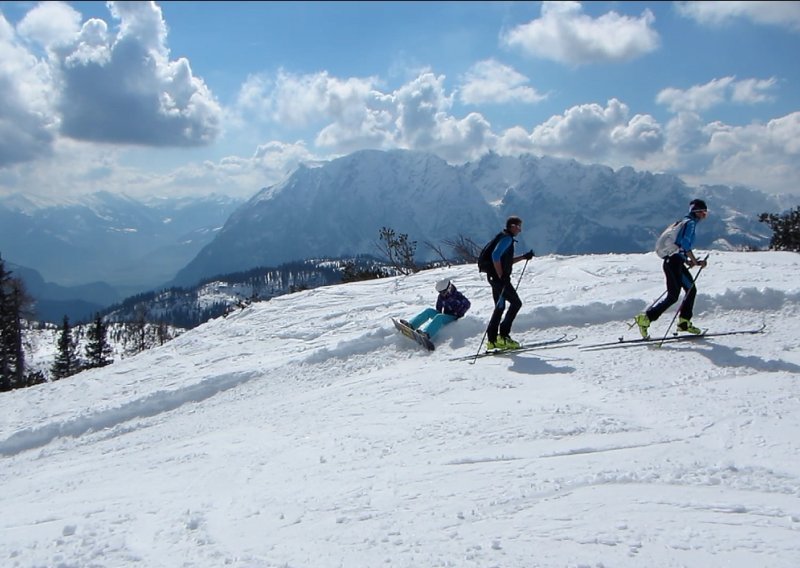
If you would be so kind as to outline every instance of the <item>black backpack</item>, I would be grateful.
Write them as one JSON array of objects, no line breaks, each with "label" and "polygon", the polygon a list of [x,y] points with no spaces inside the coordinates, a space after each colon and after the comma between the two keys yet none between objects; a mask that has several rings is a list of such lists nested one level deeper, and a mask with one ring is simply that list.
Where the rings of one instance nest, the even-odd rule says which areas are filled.
[{"label": "black backpack", "polygon": [[490,275],[494,275],[496,274],[493,261],[492,260],[492,253],[500,239],[505,235],[501,232],[496,235],[490,242],[485,245],[478,256],[478,260],[477,263],[479,272],[486,273]]}]

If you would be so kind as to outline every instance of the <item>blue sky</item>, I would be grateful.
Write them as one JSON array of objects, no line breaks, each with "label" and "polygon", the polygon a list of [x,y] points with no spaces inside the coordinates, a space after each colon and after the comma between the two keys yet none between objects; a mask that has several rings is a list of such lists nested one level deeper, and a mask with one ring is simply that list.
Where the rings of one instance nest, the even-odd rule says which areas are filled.
[{"label": "blue sky", "polygon": [[679,174],[689,184],[742,184],[771,193],[800,193],[800,2],[121,2],[1,2],[0,15],[0,194],[72,195],[106,189],[136,196],[220,193],[246,197],[281,179],[300,163],[331,159],[363,148],[407,148],[434,152],[453,164],[477,159],[486,153],[552,155],[605,165]]}]

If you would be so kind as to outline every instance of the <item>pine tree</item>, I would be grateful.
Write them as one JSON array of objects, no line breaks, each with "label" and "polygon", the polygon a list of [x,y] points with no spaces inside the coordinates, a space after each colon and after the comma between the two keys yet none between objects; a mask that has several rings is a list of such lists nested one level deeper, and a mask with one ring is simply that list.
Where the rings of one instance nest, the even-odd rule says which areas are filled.
[{"label": "pine tree", "polygon": [[135,319],[132,323],[132,327],[134,335],[134,344],[133,353],[138,353],[148,349],[147,340],[147,320],[148,310],[145,305],[140,305],[135,308]]},{"label": "pine tree", "polygon": [[417,244],[416,241],[410,241],[407,234],[396,234],[394,230],[383,226],[379,233],[380,237],[378,245],[378,248],[388,260],[389,264],[401,273],[406,275],[418,272],[419,269],[414,258]]},{"label": "pine tree", "polygon": [[759,221],[766,223],[773,229],[773,235],[770,242],[770,250],[800,252],[800,205],[798,207],[782,215],[762,213],[759,217]]},{"label": "pine tree", "polygon": [[25,356],[23,346],[23,315],[29,315],[27,311],[32,301],[25,291],[22,281],[12,277],[9,298],[10,312],[9,319],[12,332],[9,338],[9,349],[13,363],[13,381],[12,388],[21,388],[27,386],[25,378]]},{"label": "pine tree", "polygon": [[72,336],[72,330],[69,323],[69,318],[65,315],[63,321],[62,330],[57,344],[58,351],[53,365],[51,370],[54,380],[61,379],[72,375],[76,373],[80,370],[80,364],[77,355],[77,348]]},{"label": "pine tree", "polygon": [[165,321],[161,320],[158,324],[157,329],[157,337],[160,345],[162,345],[166,342],[170,340],[170,334],[168,325]]},{"label": "pine tree", "polygon": [[11,390],[13,379],[13,370],[12,354],[9,348],[9,340],[11,332],[11,326],[10,301],[9,297],[10,289],[11,277],[10,273],[6,271],[2,258],[0,258],[0,391],[6,391]]},{"label": "pine tree", "polygon": [[11,276],[11,272],[6,270],[4,261],[0,257],[0,391],[5,391],[26,386],[25,373],[25,365],[23,345],[23,316],[27,311],[32,302],[30,298],[26,293],[22,281]]},{"label": "pine tree", "polygon": [[98,312],[88,331],[87,338],[88,340],[85,352],[87,363],[87,367],[92,368],[103,367],[113,362],[112,349],[107,338],[107,326]]}]

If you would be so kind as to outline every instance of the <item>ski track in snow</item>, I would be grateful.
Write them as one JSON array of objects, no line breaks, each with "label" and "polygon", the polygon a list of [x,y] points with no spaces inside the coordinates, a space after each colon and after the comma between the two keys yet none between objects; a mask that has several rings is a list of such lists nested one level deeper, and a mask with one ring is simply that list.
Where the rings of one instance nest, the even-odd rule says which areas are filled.
[{"label": "ski track in snow", "polygon": [[[769,326],[764,334],[595,352],[579,351],[580,345],[637,336],[627,322],[664,291],[659,261],[652,254],[535,258],[519,289],[524,305],[514,325],[515,337],[533,341],[574,333],[579,340],[556,348],[466,362],[449,359],[476,352],[491,308],[490,288],[470,265],[429,271],[410,276],[315,289],[256,304],[183,335],[164,346],[60,382],[5,394],[0,434],[0,473],[7,513],[0,525],[0,563],[4,566],[235,566],[240,567],[417,566],[742,566],[796,567],[800,552],[800,330],[800,266],[792,253],[714,253],[698,284],[695,321],[716,330]],[[434,301],[433,283],[446,274],[473,302],[468,316],[439,333],[436,352],[426,353],[394,330],[389,316],[408,317]],[[664,334],[677,304],[650,328]]]}]

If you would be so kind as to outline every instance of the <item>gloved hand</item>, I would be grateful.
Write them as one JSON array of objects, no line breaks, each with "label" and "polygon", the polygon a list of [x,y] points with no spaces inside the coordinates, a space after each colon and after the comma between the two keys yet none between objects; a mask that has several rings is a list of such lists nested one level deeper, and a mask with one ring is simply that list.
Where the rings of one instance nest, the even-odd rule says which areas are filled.
[{"label": "gloved hand", "polygon": [[534,256],[534,252],[532,249],[526,253],[522,255],[526,260],[530,261],[535,255]]}]

